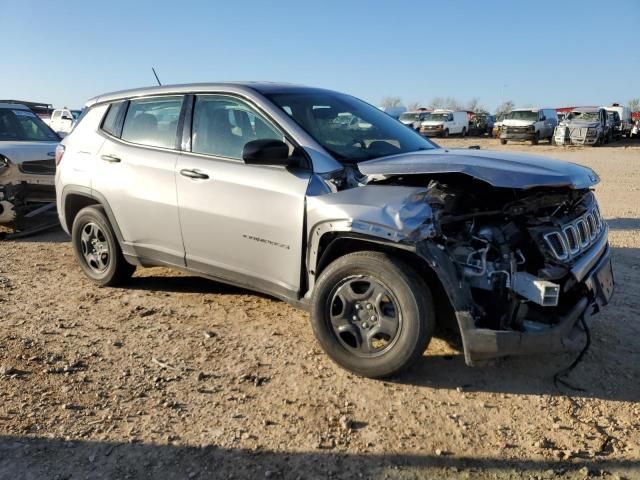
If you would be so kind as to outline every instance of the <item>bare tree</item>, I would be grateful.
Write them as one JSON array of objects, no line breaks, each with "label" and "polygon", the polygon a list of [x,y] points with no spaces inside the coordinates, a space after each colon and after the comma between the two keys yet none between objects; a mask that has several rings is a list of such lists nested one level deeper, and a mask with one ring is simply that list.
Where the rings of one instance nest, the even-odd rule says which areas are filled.
[{"label": "bare tree", "polygon": [[386,109],[389,108],[399,107],[400,106],[402,101],[400,97],[394,96],[383,97],[381,104],[382,107]]},{"label": "bare tree", "polygon": [[628,106],[632,112],[636,112],[640,111],[640,99],[638,98],[633,98],[628,101]]},{"label": "bare tree", "polygon": [[433,109],[442,109],[457,110],[461,110],[462,106],[460,102],[456,99],[452,97],[445,97],[447,98],[439,97],[434,97],[431,101],[429,106]]},{"label": "bare tree", "polygon": [[417,101],[413,101],[409,103],[407,107],[409,111],[414,111],[421,107],[421,102]]},{"label": "bare tree", "polygon": [[487,110],[481,105],[478,97],[474,97],[466,103],[466,110],[473,112],[478,112]]},{"label": "bare tree", "polygon": [[462,104],[456,99],[452,97],[447,97],[445,100],[445,108],[456,111],[458,110],[462,110]]},{"label": "bare tree", "polygon": [[515,106],[513,101],[511,100],[507,100],[500,104],[496,110],[496,115],[499,115],[509,113],[514,107]]},{"label": "bare tree", "polygon": [[444,108],[445,104],[445,100],[441,97],[434,97],[431,101],[429,105],[430,109],[440,109]]}]

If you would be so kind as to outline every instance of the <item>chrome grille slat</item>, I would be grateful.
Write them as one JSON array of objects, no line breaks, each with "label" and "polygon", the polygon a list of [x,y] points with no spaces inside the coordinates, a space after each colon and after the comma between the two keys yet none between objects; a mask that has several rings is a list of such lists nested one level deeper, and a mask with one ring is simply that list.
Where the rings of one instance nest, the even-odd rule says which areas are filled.
[{"label": "chrome grille slat", "polygon": [[570,222],[560,227],[556,230],[544,234],[543,238],[551,254],[559,261],[568,261],[580,255],[596,242],[604,229],[604,221],[601,216],[597,206],[595,206],[586,213]]}]

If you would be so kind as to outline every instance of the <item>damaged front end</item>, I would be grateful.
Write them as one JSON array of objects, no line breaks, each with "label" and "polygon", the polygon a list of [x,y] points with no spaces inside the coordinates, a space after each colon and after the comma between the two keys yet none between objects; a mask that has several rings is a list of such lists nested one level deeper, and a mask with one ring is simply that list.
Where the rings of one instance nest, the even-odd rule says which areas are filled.
[{"label": "damaged front end", "polygon": [[49,205],[55,202],[55,162],[53,158],[31,160],[15,163],[5,156],[0,154],[0,225],[7,225],[20,228],[20,224],[25,218],[44,205]]},{"label": "damaged front end", "polygon": [[[470,365],[501,356],[559,351],[577,348],[576,335],[580,330],[580,319],[591,315],[608,303],[614,290],[607,236],[608,229],[590,187],[599,180],[591,170],[582,172],[571,166],[575,179],[573,184],[557,185],[551,180],[542,186],[510,187],[503,171],[494,170],[473,176],[466,174],[467,166],[428,167],[438,171],[407,174],[389,173],[389,168],[398,169],[401,162],[390,168],[387,164],[377,169],[388,173],[358,176],[361,171],[329,192],[308,196],[309,244],[307,263],[311,291],[317,270],[322,268],[322,256],[329,246],[331,239],[343,234],[406,250],[420,257],[436,275],[454,311],[463,341],[466,362]],[[525,174],[512,181],[525,185]],[[470,168],[480,168],[482,164],[469,162]]]},{"label": "damaged front end", "polygon": [[486,359],[500,356],[557,351],[574,348],[579,318],[595,313],[610,300],[614,288],[607,239],[608,228],[601,216],[593,194],[589,189],[552,188],[529,191],[511,191],[488,187],[451,185],[433,181],[429,188],[437,233],[431,241],[417,244],[417,253],[430,263],[435,272],[448,271],[445,288],[455,309],[463,340],[467,363],[471,364]]}]

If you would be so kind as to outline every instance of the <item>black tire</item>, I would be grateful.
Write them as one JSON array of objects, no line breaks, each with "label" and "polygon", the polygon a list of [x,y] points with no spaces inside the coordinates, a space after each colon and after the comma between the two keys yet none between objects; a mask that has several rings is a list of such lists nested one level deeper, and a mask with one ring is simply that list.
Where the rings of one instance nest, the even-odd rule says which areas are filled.
[{"label": "black tire", "polygon": [[450,130],[446,129],[442,132],[441,136],[444,138],[447,138],[449,135],[449,131]]},{"label": "black tire", "polygon": [[[394,256],[382,252],[363,251],[346,255],[334,261],[322,272],[314,289],[311,313],[311,321],[315,337],[328,356],[340,366],[359,375],[371,378],[382,378],[397,374],[412,365],[425,351],[433,333],[435,318],[432,295],[425,281],[408,265]],[[383,326],[391,323],[391,318],[396,318],[396,331],[388,339],[378,340],[376,338]],[[356,299],[350,302],[347,295],[341,295],[342,289],[349,289]],[[352,286],[358,283],[364,284],[364,293],[355,291]],[[374,286],[376,300],[368,300],[366,296]],[[383,343],[379,349],[371,349],[374,341]],[[393,304],[392,315],[384,307]],[[367,319],[371,319],[371,325],[366,325]]]},{"label": "black tire", "polygon": [[506,145],[507,143],[507,139],[505,139],[501,138],[500,140],[500,144],[502,145]]},{"label": "black tire", "polygon": [[467,132],[466,127],[463,127],[461,134],[462,137],[466,137],[467,136]]},{"label": "black tire", "polygon": [[594,147],[598,147],[602,145],[604,143],[603,136],[599,136],[596,141],[591,145]]},{"label": "black tire", "polygon": [[135,270],[135,266],[128,263],[125,259],[115,235],[102,207],[95,205],[83,208],[76,216],[73,222],[71,235],[74,254],[85,275],[96,284],[100,286],[114,286],[124,283],[131,277]]},{"label": "black tire", "polygon": [[532,145],[538,145],[539,141],[539,134],[537,131],[534,135],[533,139],[531,141]]}]

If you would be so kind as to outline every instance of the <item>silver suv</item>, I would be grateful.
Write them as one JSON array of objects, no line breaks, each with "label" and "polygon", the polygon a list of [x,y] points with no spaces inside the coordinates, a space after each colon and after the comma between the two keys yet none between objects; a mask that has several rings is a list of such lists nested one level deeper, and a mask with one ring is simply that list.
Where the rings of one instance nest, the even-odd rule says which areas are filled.
[{"label": "silver suv", "polygon": [[374,107],[351,96],[320,89],[268,83],[231,83],[166,86],[106,94],[90,100],[73,132],[58,146],[56,184],[59,218],[64,229],[70,233],[77,261],[90,279],[98,285],[114,285],[128,280],[137,266],[165,265],[266,293],[311,311],[312,328],[322,348],[340,365],[363,376],[386,377],[404,369],[423,354],[437,325],[460,332],[467,364],[473,365],[498,356],[561,350],[571,345],[584,320],[610,300],[613,288],[606,224],[601,217],[591,188],[600,180],[592,170],[578,165],[503,152],[441,148]]}]

